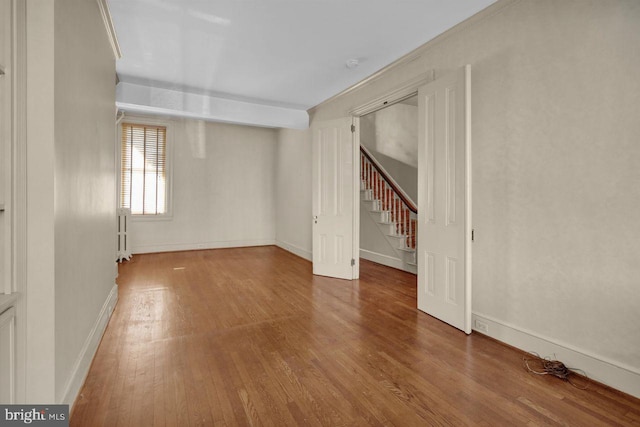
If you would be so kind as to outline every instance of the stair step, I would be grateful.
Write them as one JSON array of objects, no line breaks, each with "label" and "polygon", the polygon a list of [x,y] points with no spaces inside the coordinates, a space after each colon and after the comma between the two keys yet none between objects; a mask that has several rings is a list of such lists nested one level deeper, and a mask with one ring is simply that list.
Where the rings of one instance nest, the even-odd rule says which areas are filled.
[{"label": "stair step", "polygon": [[410,253],[414,253],[416,252],[415,249],[411,248],[406,248],[406,247],[404,248],[399,248],[399,250]]},{"label": "stair step", "polygon": [[417,268],[417,263],[415,262],[409,261],[405,263],[409,265],[416,266]]},{"label": "stair step", "polygon": [[387,234],[388,237],[396,238],[400,239],[404,239],[407,237],[403,235],[393,234]]}]

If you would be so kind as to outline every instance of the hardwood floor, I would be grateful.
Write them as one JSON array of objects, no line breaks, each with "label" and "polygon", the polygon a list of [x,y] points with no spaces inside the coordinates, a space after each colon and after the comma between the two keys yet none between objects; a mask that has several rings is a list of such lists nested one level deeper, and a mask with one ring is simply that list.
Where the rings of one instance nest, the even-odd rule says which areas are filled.
[{"label": "hardwood floor", "polygon": [[558,379],[526,373],[522,365],[522,353],[476,333],[468,336],[416,310],[416,283],[413,275],[362,260],[360,280],[354,282],[312,276],[310,263],[276,247],[246,248],[138,255],[120,267],[119,300],[71,417],[71,426],[235,426],[254,425],[277,426],[354,426],[511,425],[640,425],[640,400],[596,384],[582,391]]}]

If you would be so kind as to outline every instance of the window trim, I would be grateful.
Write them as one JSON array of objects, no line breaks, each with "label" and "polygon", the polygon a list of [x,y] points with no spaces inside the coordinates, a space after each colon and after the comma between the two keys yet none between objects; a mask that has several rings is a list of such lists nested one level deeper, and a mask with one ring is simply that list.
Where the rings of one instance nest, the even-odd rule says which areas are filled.
[{"label": "window trim", "polygon": [[122,127],[123,123],[138,125],[157,126],[162,126],[166,128],[165,160],[166,194],[166,212],[163,214],[142,214],[130,215],[133,222],[152,221],[167,221],[173,219],[173,152],[174,124],[172,120],[158,117],[150,117],[126,114],[117,127],[117,142],[116,146],[117,170],[117,207],[121,207],[122,159],[121,147],[122,143]]}]

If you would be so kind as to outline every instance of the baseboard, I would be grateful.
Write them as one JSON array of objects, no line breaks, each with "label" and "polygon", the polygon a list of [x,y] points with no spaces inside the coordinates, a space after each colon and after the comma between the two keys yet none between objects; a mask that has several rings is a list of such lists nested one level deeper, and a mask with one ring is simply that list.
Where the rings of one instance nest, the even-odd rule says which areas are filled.
[{"label": "baseboard", "polygon": [[491,337],[524,351],[537,353],[542,357],[551,357],[564,363],[567,367],[579,369],[585,372],[589,378],[636,397],[640,399],[640,371],[635,368],[621,364],[603,357],[598,356],[591,353],[540,335],[536,333],[498,320],[489,316],[473,312],[472,317],[472,324],[473,330]]},{"label": "baseboard", "polygon": [[415,268],[412,268],[405,263],[400,258],[392,257],[387,255],[381,254],[364,249],[360,249],[360,258],[367,260],[390,267],[416,274]]},{"label": "baseboard", "polygon": [[279,247],[298,256],[307,260],[312,261],[312,252],[293,244],[277,240],[275,244]]},{"label": "baseboard", "polygon": [[168,252],[194,250],[229,248],[239,247],[262,246],[275,245],[276,241],[272,239],[257,239],[255,240],[240,240],[222,241],[210,242],[188,243],[169,243],[157,245],[142,245],[134,246],[132,252],[134,254]]},{"label": "baseboard", "polygon": [[118,288],[115,283],[105,301],[93,327],[88,336],[74,365],[70,376],[65,386],[64,391],[63,399],[61,403],[70,405],[70,413],[88,373],[92,361],[107,325],[118,299]]}]

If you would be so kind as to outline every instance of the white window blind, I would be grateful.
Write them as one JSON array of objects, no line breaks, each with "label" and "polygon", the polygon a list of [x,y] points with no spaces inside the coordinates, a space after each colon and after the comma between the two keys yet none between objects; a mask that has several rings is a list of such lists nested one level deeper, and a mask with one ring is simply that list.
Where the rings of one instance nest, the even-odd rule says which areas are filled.
[{"label": "white window blind", "polygon": [[128,123],[122,123],[121,150],[121,183],[120,208],[130,208],[133,215],[161,215],[167,213],[167,185],[166,162],[166,127]]}]

